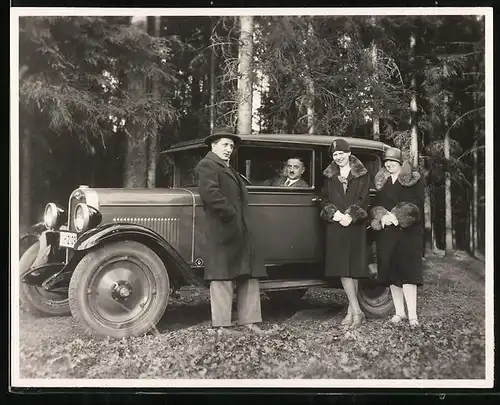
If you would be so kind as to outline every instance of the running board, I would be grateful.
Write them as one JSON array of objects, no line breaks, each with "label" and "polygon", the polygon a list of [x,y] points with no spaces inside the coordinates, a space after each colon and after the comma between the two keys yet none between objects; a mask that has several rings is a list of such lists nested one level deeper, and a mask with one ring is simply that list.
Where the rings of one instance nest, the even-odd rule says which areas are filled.
[{"label": "running board", "polygon": [[287,279],[276,279],[274,280],[260,280],[260,290],[263,291],[289,290],[302,289],[306,289],[312,287],[325,286],[329,285],[327,281],[319,279],[311,279],[307,280],[299,279],[301,280]]}]

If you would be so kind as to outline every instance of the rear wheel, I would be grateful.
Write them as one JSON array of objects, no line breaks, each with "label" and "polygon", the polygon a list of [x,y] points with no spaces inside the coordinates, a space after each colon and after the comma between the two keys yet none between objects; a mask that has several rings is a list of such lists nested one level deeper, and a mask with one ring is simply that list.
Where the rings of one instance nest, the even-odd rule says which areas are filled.
[{"label": "rear wheel", "polygon": [[159,257],[148,247],[135,241],[118,241],[98,248],[89,252],[77,265],[70,281],[69,294],[70,309],[73,315],[85,329],[96,335],[117,338],[142,335],[153,329],[163,314],[167,306],[170,290],[169,279],[165,266]]},{"label": "rear wheel", "polygon": [[[58,316],[69,315],[70,311],[67,293],[56,293],[47,291],[41,287],[20,282],[20,303],[23,309],[34,314],[45,316]],[[37,241],[29,247],[20,258],[19,266],[20,278],[29,271],[39,251],[39,242]]]},{"label": "rear wheel", "polygon": [[[394,308],[389,288],[381,285],[374,280],[370,279],[360,279],[358,286],[358,299],[361,309],[365,312],[376,317],[385,317],[394,312]],[[375,269],[376,265],[371,264],[370,272],[372,273],[377,270]]]}]

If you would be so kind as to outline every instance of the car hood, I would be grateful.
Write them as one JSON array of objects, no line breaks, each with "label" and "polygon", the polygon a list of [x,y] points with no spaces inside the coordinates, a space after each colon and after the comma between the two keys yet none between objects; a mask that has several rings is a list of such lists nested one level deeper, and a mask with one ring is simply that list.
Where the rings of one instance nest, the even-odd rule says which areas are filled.
[{"label": "car hood", "polygon": [[140,188],[92,188],[98,194],[99,206],[120,205],[127,205],[131,204],[136,205],[185,205],[200,204],[201,200],[197,189],[193,188]]}]

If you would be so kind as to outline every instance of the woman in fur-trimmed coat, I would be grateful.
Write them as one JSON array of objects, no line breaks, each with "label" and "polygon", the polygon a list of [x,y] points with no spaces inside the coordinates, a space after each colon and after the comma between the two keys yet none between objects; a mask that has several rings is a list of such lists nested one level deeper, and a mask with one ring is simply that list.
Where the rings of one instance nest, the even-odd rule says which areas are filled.
[{"label": "woman in fur-trimmed coat", "polygon": [[357,326],[364,322],[365,316],[360,308],[357,296],[358,279],[368,277],[366,235],[366,222],[369,196],[370,180],[367,170],[358,158],[350,154],[350,145],[344,139],[336,139],[330,147],[329,153],[333,160],[323,173],[326,178],[322,192],[321,210],[321,218],[327,221],[326,230],[326,242],[325,273],[326,277],[340,277],[349,302],[347,314],[341,324]]},{"label": "woman in fur-trimmed coat", "polygon": [[413,170],[408,162],[402,162],[402,155],[400,150],[396,148],[391,148],[386,151],[384,158],[384,165],[375,176],[375,187],[378,191],[375,198],[371,212],[372,219],[371,224],[372,229],[376,231],[376,236],[378,271],[378,280],[382,284],[390,287],[396,313],[391,320],[395,324],[407,319],[404,306],[406,300],[410,325],[414,326],[418,325],[416,310],[417,286],[422,285],[423,226],[424,185],[419,173]]}]

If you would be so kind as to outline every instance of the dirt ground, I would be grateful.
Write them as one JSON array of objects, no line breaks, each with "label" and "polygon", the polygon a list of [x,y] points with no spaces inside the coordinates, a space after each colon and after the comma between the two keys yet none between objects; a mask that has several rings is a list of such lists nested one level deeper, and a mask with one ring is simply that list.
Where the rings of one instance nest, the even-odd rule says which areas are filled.
[{"label": "dirt ground", "polygon": [[346,329],[339,325],[346,309],[346,298],[341,290],[316,288],[310,290],[302,300],[287,306],[265,299],[262,303],[264,336],[248,333],[223,337],[210,328],[210,308],[207,290],[186,289],[173,299],[158,326],[158,333],[141,337],[118,340],[96,339],[84,332],[72,317],[40,318],[24,312],[20,313],[20,374],[22,378],[279,378],[382,379],[481,379],[485,377],[485,330],[484,263],[459,252],[451,256],[443,257],[431,254],[425,260],[425,285],[419,289],[418,306],[420,327],[414,330],[406,323],[398,326],[389,324],[386,319],[369,318],[367,323],[355,330]]}]

